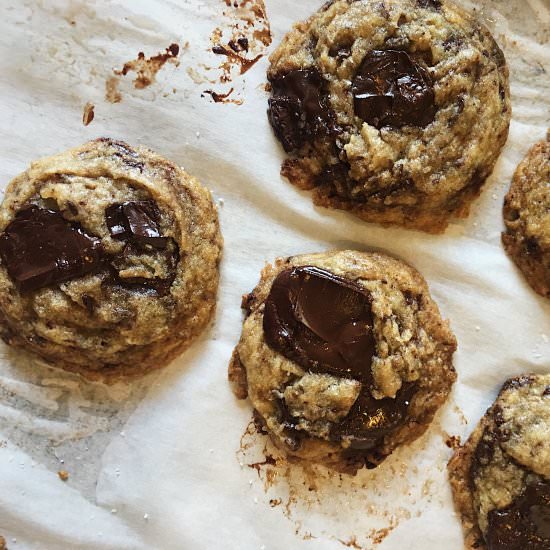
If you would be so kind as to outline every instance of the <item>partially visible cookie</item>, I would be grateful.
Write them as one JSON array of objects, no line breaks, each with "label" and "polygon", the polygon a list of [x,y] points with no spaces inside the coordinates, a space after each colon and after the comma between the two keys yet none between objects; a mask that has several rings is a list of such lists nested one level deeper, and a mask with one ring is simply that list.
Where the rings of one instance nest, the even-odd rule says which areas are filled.
[{"label": "partially visible cookie", "polygon": [[502,550],[550,550],[550,375],[527,375],[507,380],[494,404],[487,412],[465,445],[457,450],[449,464],[449,476],[457,509],[461,515],[466,534],[467,547],[473,549]]},{"label": "partially visible cookie", "polygon": [[348,210],[367,221],[399,225],[435,233],[442,232],[453,216],[466,217],[472,200],[478,196],[506,141],[511,115],[508,70],[504,55],[486,27],[449,0],[332,0],[307,20],[294,26],[272,55],[268,76],[273,91],[269,104],[269,118],[275,133],[288,155],[281,173],[300,188],[312,190],[315,205]]},{"label": "partially visible cookie", "polygon": [[297,256],[278,260],[264,269],[259,284],[243,301],[246,316],[240,341],[233,354],[228,375],[238,398],[249,398],[256,413],[275,443],[290,455],[352,473],[363,466],[375,467],[398,447],[419,437],[427,428],[437,410],[446,400],[456,376],[452,363],[456,340],[431,297],[426,282],[415,269],[386,255],[344,251]]},{"label": "partially visible cookie", "polygon": [[144,147],[133,148],[122,142],[106,139],[98,139],[66,152],[37,161],[8,185],[0,211],[0,336],[9,344],[36,353],[54,366],[77,372],[89,378],[113,378],[121,375],[141,373],[164,365],[184,350],[209,322],[215,309],[219,263],[222,243],[217,214],[209,193],[200,183],[177,166]]},{"label": "partially visible cookie", "polygon": [[506,230],[501,236],[506,251],[520,269],[533,289],[542,296],[550,298],[550,131],[547,139],[535,145],[517,168],[510,190],[505,199],[503,212]]}]

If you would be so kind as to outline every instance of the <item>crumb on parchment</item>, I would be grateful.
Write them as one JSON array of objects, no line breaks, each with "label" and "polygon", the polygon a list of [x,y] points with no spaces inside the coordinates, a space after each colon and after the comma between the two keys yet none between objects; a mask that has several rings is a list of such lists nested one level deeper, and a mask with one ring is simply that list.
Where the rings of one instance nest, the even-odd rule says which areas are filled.
[{"label": "crumb on parchment", "polygon": [[69,472],[68,472],[65,470],[60,470],[59,472],[58,470],[58,475],[61,480],[65,482],[66,481],[69,479]]},{"label": "crumb on parchment", "polygon": [[88,126],[93,120],[95,115],[94,109],[95,107],[93,103],[89,102],[87,102],[84,107],[83,113],[83,117],[82,121],[84,126]]}]

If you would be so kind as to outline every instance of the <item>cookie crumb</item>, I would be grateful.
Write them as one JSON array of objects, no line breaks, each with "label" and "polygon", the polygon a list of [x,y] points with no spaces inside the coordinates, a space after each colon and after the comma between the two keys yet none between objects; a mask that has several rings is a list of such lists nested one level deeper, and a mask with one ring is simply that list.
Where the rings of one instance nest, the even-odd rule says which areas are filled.
[{"label": "cookie crumb", "polygon": [[6,541],[4,537],[2,536],[0,536],[0,550],[7,550]]},{"label": "cookie crumb", "polygon": [[59,472],[58,470],[58,475],[61,480],[65,482],[69,479],[69,472],[65,470],[60,470]]},{"label": "cookie crumb", "polygon": [[88,126],[93,120],[95,115],[94,109],[95,107],[93,103],[89,102],[87,102],[84,107],[83,113],[83,117],[82,121],[84,126]]}]

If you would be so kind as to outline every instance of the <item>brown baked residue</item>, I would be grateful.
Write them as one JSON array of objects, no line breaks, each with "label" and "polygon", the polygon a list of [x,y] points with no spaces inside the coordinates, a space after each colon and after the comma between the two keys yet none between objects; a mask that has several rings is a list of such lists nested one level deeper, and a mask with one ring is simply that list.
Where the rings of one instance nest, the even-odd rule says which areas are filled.
[{"label": "brown baked residue", "polygon": [[121,70],[115,70],[114,73],[119,76],[125,76],[131,72],[136,72],[136,77],[133,82],[136,89],[143,89],[155,82],[157,73],[168,62],[172,63],[178,66],[179,64],[178,56],[180,51],[179,45],[173,42],[165,51],[146,59],[144,52],[138,52],[137,59],[126,62]]},{"label": "brown baked residue", "polygon": [[233,86],[228,92],[224,94],[218,93],[212,90],[204,90],[204,94],[210,95],[215,103],[232,103],[237,105],[241,105],[244,101],[241,99],[233,99],[229,97],[234,91]]},{"label": "brown baked residue", "polygon": [[260,476],[261,478],[260,472],[261,474],[261,467],[266,465],[273,466],[277,465],[277,461],[272,455],[266,454],[265,459],[262,461],[254,463],[248,464],[247,465],[248,467],[256,470],[259,478]]},{"label": "brown baked residue", "polygon": [[93,120],[95,115],[94,108],[95,107],[93,103],[89,102],[87,102],[84,107],[83,112],[83,116],[82,121],[84,126],[88,126]]},{"label": "brown baked residue", "polygon": [[[111,103],[118,103],[123,99],[119,89],[120,78],[132,73],[136,75],[132,83],[136,89],[143,89],[153,84],[156,80],[156,75],[166,63],[173,63],[176,67],[180,64],[178,57],[180,53],[180,47],[178,43],[173,43],[168,46],[164,52],[146,58],[144,52],[139,52],[136,59],[126,62],[121,69],[114,69],[113,74],[106,80],[106,90],[105,99]],[[188,47],[188,42],[182,48]]]},{"label": "brown baked residue", "polygon": [[455,450],[461,447],[461,440],[460,436],[448,436],[448,437],[445,442],[446,445],[451,449]]},{"label": "brown baked residue", "polygon": [[[404,461],[385,465],[386,472],[361,471],[356,477],[291,458],[282,454],[270,440],[257,415],[247,426],[240,440],[240,447],[236,453],[241,469],[254,469],[266,495],[265,509],[279,510],[293,526],[296,536],[304,540],[319,538],[336,541],[348,548],[359,550],[370,550],[382,543],[389,534],[398,527],[401,521],[407,521],[422,514],[420,503],[425,496],[420,490],[416,496],[406,481],[408,469]],[[333,512],[338,515],[339,506],[334,503],[335,495],[346,494],[346,503],[353,499],[357,504],[352,507],[360,518],[363,513],[375,519],[377,525],[362,532],[349,533],[339,531],[338,525],[345,528],[346,521],[332,521],[333,525],[317,532],[311,530],[307,518],[312,510],[333,519]],[[383,494],[389,490],[398,490],[402,497],[402,506],[389,506],[379,503],[376,493]],[[416,443],[417,447],[421,448],[422,443]],[[391,484],[395,485],[393,489],[387,487]],[[342,513],[347,514],[343,506]],[[256,483],[251,479],[250,484]]]},{"label": "brown baked residue", "polygon": [[6,541],[4,537],[2,536],[0,536],[0,550],[7,550]]},{"label": "brown baked residue", "polygon": [[[211,52],[219,58],[219,65],[211,70],[216,71],[215,81],[224,84],[231,82],[237,77],[244,75],[249,70],[265,55],[267,47],[271,44],[272,40],[270,25],[267,16],[264,0],[223,0],[227,9],[223,13],[228,24],[223,27],[218,27],[213,30],[210,37],[211,45]],[[226,103],[230,102],[239,104],[243,101],[234,99],[230,101],[216,101]],[[216,94],[220,97],[226,94],[218,92]]]},{"label": "brown baked residue", "polygon": [[353,536],[347,541],[341,539],[337,539],[343,546],[359,550],[363,550],[363,548],[357,541],[357,537]]},{"label": "brown baked residue", "polygon": [[[261,53],[250,60],[229,48],[221,45],[217,45],[212,48],[212,52],[218,55],[223,55],[227,57],[228,61],[222,64],[222,66],[226,65],[229,73],[233,65],[238,65],[240,68],[240,75],[244,74],[258,62],[263,56]],[[232,80],[228,72],[227,81]],[[232,41],[229,42],[229,46],[232,42]]]}]

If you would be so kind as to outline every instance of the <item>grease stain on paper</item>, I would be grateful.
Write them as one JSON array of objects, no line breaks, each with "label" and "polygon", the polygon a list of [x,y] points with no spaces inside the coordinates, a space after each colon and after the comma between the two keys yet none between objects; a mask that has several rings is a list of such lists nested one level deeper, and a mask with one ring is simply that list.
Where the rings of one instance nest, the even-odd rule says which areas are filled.
[{"label": "grease stain on paper", "polygon": [[[361,470],[355,477],[332,470],[320,465],[310,464],[286,456],[274,446],[263,428],[252,420],[241,437],[237,458],[241,467],[254,470],[266,496],[266,504],[273,509],[277,509],[293,524],[295,535],[303,539],[322,538],[337,541],[345,547],[362,550],[369,550],[383,542],[400,523],[422,514],[421,501],[433,493],[432,488],[435,483],[429,470],[424,473],[416,465],[410,466],[407,460],[400,460],[397,452],[376,470]],[[428,445],[424,438],[412,444],[415,453],[426,451]],[[408,477],[411,473],[421,477],[420,482],[414,487],[409,484]],[[310,518],[321,516],[327,520],[323,527],[311,522]],[[399,496],[399,503],[395,506],[384,499],[388,495]],[[363,526],[365,514],[369,516],[374,525],[366,531]],[[446,462],[444,446],[441,451],[441,463]],[[348,532],[340,532],[343,528]]]}]

